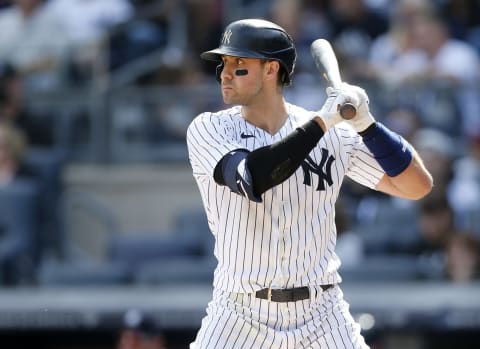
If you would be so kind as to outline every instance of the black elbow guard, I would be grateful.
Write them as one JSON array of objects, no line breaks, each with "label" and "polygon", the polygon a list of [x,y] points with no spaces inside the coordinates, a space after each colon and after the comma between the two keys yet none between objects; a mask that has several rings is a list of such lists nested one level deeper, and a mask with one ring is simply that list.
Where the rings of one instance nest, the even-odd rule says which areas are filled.
[{"label": "black elbow guard", "polygon": [[253,183],[253,179],[247,164],[247,158],[250,153],[246,150],[240,149],[231,152],[224,156],[220,162],[217,165],[214,172],[214,179],[217,184],[227,186],[234,192],[246,197],[252,201],[257,202],[262,202],[261,196],[255,193]]}]

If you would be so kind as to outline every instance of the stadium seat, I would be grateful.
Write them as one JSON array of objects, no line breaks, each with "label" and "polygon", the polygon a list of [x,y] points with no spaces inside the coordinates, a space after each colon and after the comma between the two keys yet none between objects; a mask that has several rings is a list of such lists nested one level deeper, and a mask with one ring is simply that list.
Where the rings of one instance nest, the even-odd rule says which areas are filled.
[{"label": "stadium seat", "polygon": [[197,242],[178,234],[171,233],[169,234],[162,234],[155,232],[146,232],[144,233],[130,232],[129,233],[117,234],[112,237],[107,248],[108,259],[115,263],[123,263],[128,266],[132,271],[142,267],[145,263],[157,261],[166,261],[173,258],[201,256],[203,252]]},{"label": "stadium seat", "polygon": [[130,274],[123,264],[105,263],[74,263],[70,262],[64,263],[52,262],[50,263],[45,263],[37,275],[37,283],[42,286],[64,287],[75,286],[107,286],[123,284],[130,282]]},{"label": "stadium seat", "polygon": [[422,272],[417,258],[409,256],[395,256],[386,255],[382,256],[378,256],[368,257],[356,265],[347,267],[340,267],[340,274],[344,282],[355,282],[376,281],[385,282],[408,281],[415,281],[422,278]]},{"label": "stadium seat", "polygon": [[62,177],[62,171],[65,160],[65,155],[61,151],[43,148],[38,148],[34,147],[29,149],[25,159],[25,165],[32,173],[39,182],[40,200],[39,232],[40,236],[39,240],[40,248],[44,251],[59,253],[64,235],[61,217],[61,200],[63,188]]},{"label": "stadium seat", "polygon": [[174,228],[178,233],[180,235],[193,241],[196,241],[201,248],[204,255],[212,255],[215,241],[213,235],[210,230],[205,212],[202,207],[192,208],[183,210],[174,217]]},{"label": "stadium seat", "polygon": [[35,266],[40,258],[40,251],[38,250],[39,194],[38,187],[35,181],[27,180],[16,180],[7,185],[0,187],[0,279],[2,284],[10,285],[22,283],[31,283],[33,280]]},{"label": "stadium seat", "polygon": [[158,285],[165,284],[187,284],[191,283],[196,284],[205,284],[212,285],[214,270],[217,263],[213,257],[209,258],[204,258],[184,257],[182,258],[169,259],[161,262],[153,262],[144,264],[133,277],[135,283],[140,284]]}]

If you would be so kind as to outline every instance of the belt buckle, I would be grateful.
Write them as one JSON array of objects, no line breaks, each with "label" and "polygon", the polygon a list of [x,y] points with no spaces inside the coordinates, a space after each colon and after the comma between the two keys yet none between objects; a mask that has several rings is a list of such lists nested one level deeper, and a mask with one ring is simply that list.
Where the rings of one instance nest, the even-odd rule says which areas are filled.
[{"label": "belt buckle", "polygon": [[267,288],[267,301],[270,302],[271,302],[272,294],[272,290],[269,286],[269,288]]}]

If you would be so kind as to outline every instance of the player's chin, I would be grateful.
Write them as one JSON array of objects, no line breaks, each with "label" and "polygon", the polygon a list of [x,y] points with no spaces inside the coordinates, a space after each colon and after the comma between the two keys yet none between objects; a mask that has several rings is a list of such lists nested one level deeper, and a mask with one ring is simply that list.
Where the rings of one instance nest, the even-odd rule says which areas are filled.
[{"label": "player's chin", "polygon": [[222,93],[224,103],[227,104],[235,104],[236,102],[236,100],[231,94],[227,93]]}]

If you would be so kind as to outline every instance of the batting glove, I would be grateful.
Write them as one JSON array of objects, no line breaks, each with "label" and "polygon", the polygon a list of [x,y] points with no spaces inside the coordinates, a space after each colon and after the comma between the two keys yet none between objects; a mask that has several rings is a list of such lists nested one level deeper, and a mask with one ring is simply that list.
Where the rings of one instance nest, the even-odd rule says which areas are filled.
[{"label": "batting glove", "polygon": [[327,87],[326,92],[328,96],[324,104],[318,113],[318,115],[323,121],[325,125],[327,130],[331,128],[337,124],[345,120],[341,116],[339,112],[340,106],[348,101],[356,106],[359,105],[359,101],[357,95],[355,91],[349,87],[348,89],[343,87],[340,89],[336,89],[332,87]]},{"label": "batting glove", "polygon": [[341,89],[348,93],[353,94],[358,102],[358,104],[353,103],[356,108],[356,115],[351,119],[346,121],[358,132],[361,132],[367,129],[371,125],[376,121],[369,110],[369,99],[364,89],[357,86],[351,85],[346,83],[342,83]]}]

